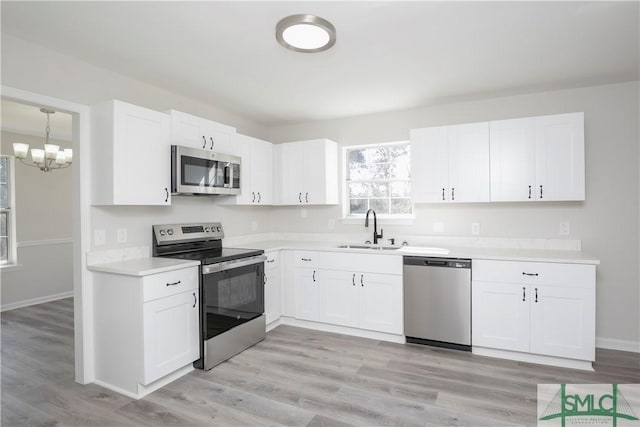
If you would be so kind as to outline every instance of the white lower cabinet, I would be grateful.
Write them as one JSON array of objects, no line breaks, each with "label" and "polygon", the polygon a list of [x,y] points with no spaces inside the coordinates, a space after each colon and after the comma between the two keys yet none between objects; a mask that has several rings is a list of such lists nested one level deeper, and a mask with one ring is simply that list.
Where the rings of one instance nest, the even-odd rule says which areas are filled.
[{"label": "white lower cabinet", "polygon": [[282,298],[282,284],[280,262],[279,251],[266,252],[267,259],[265,263],[265,282],[264,297],[266,324],[269,324],[279,319],[282,313],[282,306],[281,302]]},{"label": "white lower cabinet", "polygon": [[[296,254],[295,284],[296,318],[347,327],[353,327],[373,331],[401,335],[403,330],[402,256],[397,256],[336,253],[298,252]],[[389,272],[394,274],[371,273],[372,270]]]},{"label": "white lower cabinet", "polygon": [[133,397],[140,398],[146,394],[154,382],[167,378],[174,372],[186,367],[199,358],[199,314],[198,267],[194,266],[145,276],[134,276],[111,273],[94,273],[95,378],[97,383]]},{"label": "white lower cabinet", "polygon": [[472,346],[589,361],[595,360],[595,265],[571,264],[473,260],[472,302]]}]

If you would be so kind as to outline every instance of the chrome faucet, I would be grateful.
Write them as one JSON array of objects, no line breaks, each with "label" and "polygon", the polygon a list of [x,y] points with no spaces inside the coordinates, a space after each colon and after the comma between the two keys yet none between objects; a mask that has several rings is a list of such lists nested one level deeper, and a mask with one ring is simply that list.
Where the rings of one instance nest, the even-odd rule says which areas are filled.
[{"label": "chrome faucet", "polygon": [[366,213],[365,223],[365,227],[369,227],[369,213],[373,213],[374,228],[373,233],[373,244],[377,244],[378,243],[378,239],[383,237],[383,232],[382,228],[379,235],[377,232],[377,219],[375,211],[373,209],[369,209]]}]

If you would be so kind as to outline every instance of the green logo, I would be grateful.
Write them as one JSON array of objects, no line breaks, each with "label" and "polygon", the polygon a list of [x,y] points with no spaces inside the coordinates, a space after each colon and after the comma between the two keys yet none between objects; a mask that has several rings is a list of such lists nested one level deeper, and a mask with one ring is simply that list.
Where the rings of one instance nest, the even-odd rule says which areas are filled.
[{"label": "green logo", "polygon": [[[617,427],[617,423],[619,419],[634,421],[639,421],[631,406],[616,384],[611,384],[611,392],[592,393],[567,393],[566,384],[561,384],[560,388],[546,407],[539,420],[544,421],[556,419],[560,419],[562,427],[566,426],[567,418],[578,417],[582,418],[571,420],[576,424],[612,423],[613,427]],[[589,389],[589,385],[581,385],[573,388]]]}]

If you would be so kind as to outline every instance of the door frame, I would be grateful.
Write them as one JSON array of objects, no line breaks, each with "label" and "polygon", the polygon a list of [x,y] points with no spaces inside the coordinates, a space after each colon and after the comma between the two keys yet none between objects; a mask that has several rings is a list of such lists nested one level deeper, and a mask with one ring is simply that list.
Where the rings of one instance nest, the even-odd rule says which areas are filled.
[{"label": "door frame", "polygon": [[24,104],[54,109],[72,115],[72,147],[74,154],[74,166],[72,170],[72,218],[74,326],[75,381],[81,384],[92,383],[94,378],[93,353],[93,320],[92,311],[93,301],[91,276],[87,268],[85,254],[90,250],[90,211],[91,185],[90,162],[90,110],[89,106],[2,85],[0,89],[1,98]]}]

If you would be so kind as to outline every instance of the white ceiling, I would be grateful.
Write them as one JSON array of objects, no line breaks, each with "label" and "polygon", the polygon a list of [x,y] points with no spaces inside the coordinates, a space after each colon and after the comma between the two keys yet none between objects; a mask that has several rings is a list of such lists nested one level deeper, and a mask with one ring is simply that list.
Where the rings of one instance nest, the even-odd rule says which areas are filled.
[{"label": "white ceiling", "polygon": [[[431,103],[636,80],[639,76],[639,2],[620,2],[292,2],[18,2],[2,1],[2,32],[26,39],[83,60],[228,110],[267,125],[343,117],[417,107]],[[337,44],[327,52],[313,54],[298,53],[284,49],[275,40],[274,27],[286,15],[301,13],[316,14],[331,21],[337,29]]]}]

